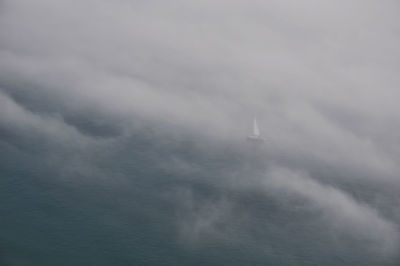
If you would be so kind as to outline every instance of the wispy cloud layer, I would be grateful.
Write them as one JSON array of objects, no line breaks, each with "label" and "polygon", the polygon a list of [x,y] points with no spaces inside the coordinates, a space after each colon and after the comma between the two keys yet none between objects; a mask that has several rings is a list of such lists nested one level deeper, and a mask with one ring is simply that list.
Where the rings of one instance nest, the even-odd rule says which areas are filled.
[{"label": "wispy cloud layer", "polygon": [[363,239],[369,244],[372,242],[373,248],[377,248],[381,251],[391,254],[396,253],[398,249],[399,234],[397,230],[398,226],[394,223],[385,219],[374,209],[365,204],[359,203],[348,194],[337,188],[320,184],[311,178],[295,172],[289,171],[285,169],[275,169],[271,171],[263,182],[267,189],[277,190],[283,193],[292,193],[306,200],[322,214],[322,219],[329,229],[336,229],[340,232],[356,238]]},{"label": "wispy cloud layer", "polygon": [[[399,99],[400,69],[399,2],[390,0],[308,1],[281,0],[157,1],[96,1],[0,0],[0,131],[4,139],[16,132],[26,132],[18,136],[25,139],[27,131],[44,141],[60,143],[59,149],[101,149],[104,158],[115,153],[140,130],[160,134],[173,132],[179,136],[186,134],[205,143],[194,147],[211,158],[216,150],[230,148],[235,152],[243,152],[243,162],[251,152],[243,143],[253,116],[258,117],[261,130],[267,141],[257,160],[264,166],[256,169],[246,164],[232,166],[234,170],[211,172],[208,165],[180,155],[173,155],[156,165],[169,173],[183,172],[193,180],[209,182],[214,174],[228,188],[243,194],[249,182],[254,182],[252,192],[260,188],[267,194],[272,193],[277,201],[281,191],[306,201],[306,205],[320,212],[319,221],[328,227],[371,242],[375,248],[393,254],[397,254],[400,222],[396,212],[394,191],[400,187],[400,149],[398,142],[400,135]],[[189,215],[183,221],[183,232],[193,231],[197,240],[203,235],[229,234],[229,220],[237,213],[236,202],[226,195],[215,201],[199,202],[188,192],[181,200],[191,203],[183,208]],[[354,187],[357,183],[372,190],[370,197],[357,197]],[[381,209],[373,204],[375,198],[384,198]],[[247,220],[242,220],[234,226],[243,227]],[[176,139],[158,140],[171,143]],[[198,176],[208,176],[204,181]],[[208,154],[205,147],[212,147]]]}]

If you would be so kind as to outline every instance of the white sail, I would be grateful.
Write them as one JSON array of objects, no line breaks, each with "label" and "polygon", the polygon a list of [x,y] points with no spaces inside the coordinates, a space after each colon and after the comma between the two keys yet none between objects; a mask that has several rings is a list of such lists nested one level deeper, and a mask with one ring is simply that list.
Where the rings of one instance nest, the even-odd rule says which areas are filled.
[{"label": "white sail", "polygon": [[256,118],[254,116],[253,125],[253,134],[249,135],[247,138],[248,141],[256,142],[260,143],[264,142],[264,138],[261,137],[259,128],[257,122]]},{"label": "white sail", "polygon": [[260,136],[260,133],[256,118],[254,118],[253,129],[253,135],[256,136]]}]

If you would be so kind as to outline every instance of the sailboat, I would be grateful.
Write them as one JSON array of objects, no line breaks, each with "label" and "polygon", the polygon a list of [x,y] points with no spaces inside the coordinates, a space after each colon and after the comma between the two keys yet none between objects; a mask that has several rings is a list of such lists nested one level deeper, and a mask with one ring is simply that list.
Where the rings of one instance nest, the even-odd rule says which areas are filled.
[{"label": "sailboat", "polygon": [[247,138],[247,140],[257,142],[263,142],[266,140],[260,136],[260,131],[257,122],[256,118],[254,116],[253,125],[253,134],[249,135]]}]

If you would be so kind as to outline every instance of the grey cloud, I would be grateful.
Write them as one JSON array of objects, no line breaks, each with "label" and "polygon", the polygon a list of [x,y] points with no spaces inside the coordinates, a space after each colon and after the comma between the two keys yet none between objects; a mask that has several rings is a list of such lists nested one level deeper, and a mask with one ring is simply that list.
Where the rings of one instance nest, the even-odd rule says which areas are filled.
[{"label": "grey cloud", "polygon": [[[323,211],[332,226],[353,232],[394,253],[397,246],[399,216],[386,217],[367,204],[354,198],[344,189],[337,188],[347,182],[361,182],[369,188],[379,184],[375,194],[386,194],[381,188],[387,186],[398,187],[399,181],[398,111],[399,55],[398,17],[399,5],[396,1],[301,1],[240,1],[93,1],[10,0],[1,2],[0,23],[0,84],[4,92],[0,94],[0,126],[9,131],[31,130],[58,143],[66,143],[90,149],[96,147],[108,156],[118,149],[137,133],[138,128],[146,131],[152,125],[163,124],[157,130],[190,135],[193,139],[206,142],[203,148],[193,148],[211,157],[228,146],[246,160],[252,152],[242,145],[254,115],[258,116],[261,129],[267,140],[264,150],[254,155],[267,168],[272,165],[307,172],[311,177],[299,175],[288,170],[269,173],[264,185],[275,191],[283,190],[309,200],[310,204]],[[202,207],[187,206],[190,214],[185,228],[194,229],[200,235],[205,232],[218,233],[217,223],[225,223],[236,212],[229,198],[221,203],[207,203]],[[209,164],[172,156],[156,165],[170,173],[183,172],[191,181],[207,175],[203,182],[211,182]],[[215,179],[240,191],[248,174],[250,182],[260,183],[260,179],[250,179],[257,170],[238,164],[229,171],[217,171]],[[84,116],[88,111],[104,118],[98,124],[79,123],[71,118]],[[39,95],[40,104],[48,107],[35,113],[30,95]],[[94,132],[103,124],[106,138],[101,140]],[[387,209],[394,210],[390,194],[384,203]],[[20,103],[13,95],[18,93],[28,99]],[[86,169],[85,160],[80,167]],[[178,141],[168,138],[165,142]]]},{"label": "grey cloud", "polygon": [[1,103],[0,108],[0,122],[3,127],[13,131],[25,131],[32,135],[37,135],[44,134],[44,138],[49,138],[57,140],[61,139],[72,144],[75,139],[78,143],[81,139],[81,144],[85,143],[85,138],[71,126],[67,125],[57,117],[53,117],[49,116],[45,117],[30,112],[24,109],[3,93],[0,93],[0,99]]},{"label": "grey cloud", "polygon": [[314,206],[322,211],[324,223],[328,226],[343,232],[354,237],[369,240],[365,243],[372,242],[372,250],[376,249],[387,254],[397,253],[399,241],[399,237],[398,226],[394,223],[383,218],[375,209],[356,201],[349,195],[339,189],[329,186],[325,186],[308,177],[303,174],[290,171],[286,169],[273,169],[267,176],[263,182],[267,190],[270,189],[280,191],[286,191],[293,193],[310,201],[312,206]]}]

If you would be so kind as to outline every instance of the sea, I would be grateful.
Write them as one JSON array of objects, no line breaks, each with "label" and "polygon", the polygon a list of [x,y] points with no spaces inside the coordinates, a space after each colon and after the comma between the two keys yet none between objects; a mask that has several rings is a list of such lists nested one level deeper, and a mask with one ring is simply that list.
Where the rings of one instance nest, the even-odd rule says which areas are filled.
[{"label": "sea", "polygon": [[[9,266],[37,265],[44,266],[67,266],[76,265],[117,266],[138,265],[142,266],[181,265],[249,266],[264,265],[278,266],[383,265],[400,265],[397,251],[379,251],[381,239],[377,242],[365,235],[355,235],[327,222],[324,212],[310,204],[309,200],[284,191],[265,188],[261,181],[275,165],[290,165],[290,159],[270,154],[268,141],[261,148],[247,142],[245,135],[235,143],[200,135],[191,130],[168,128],[168,123],[150,122],[138,117],[132,117],[132,126],[128,129],[121,127],[120,121],[76,113],[61,119],[68,126],[66,132],[29,125],[18,125],[2,122],[0,130],[0,265]],[[332,169],[321,168],[314,171],[313,176],[321,175],[320,182],[330,183],[367,202],[368,198],[380,193],[395,196],[395,192],[361,185],[356,181],[330,181]],[[60,120],[59,116],[49,116],[44,120],[57,124]],[[38,114],[44,110],[36,109]]]}]

